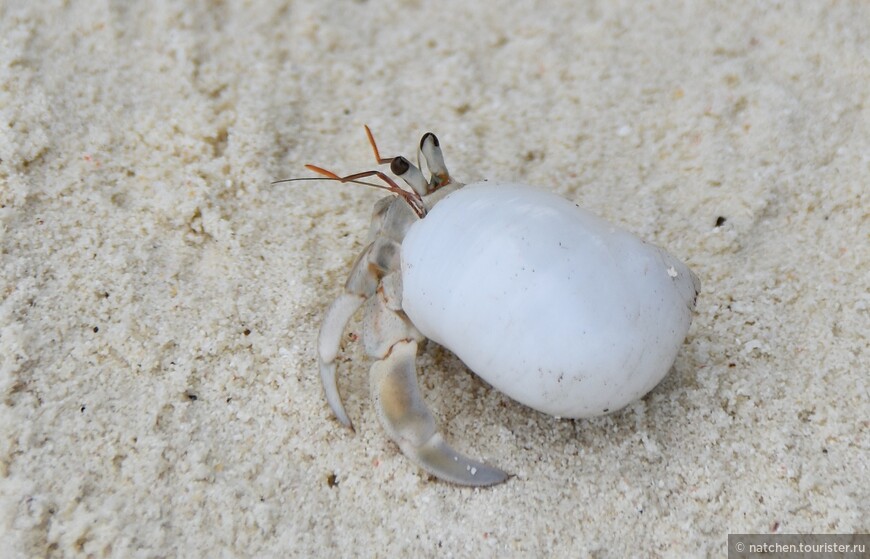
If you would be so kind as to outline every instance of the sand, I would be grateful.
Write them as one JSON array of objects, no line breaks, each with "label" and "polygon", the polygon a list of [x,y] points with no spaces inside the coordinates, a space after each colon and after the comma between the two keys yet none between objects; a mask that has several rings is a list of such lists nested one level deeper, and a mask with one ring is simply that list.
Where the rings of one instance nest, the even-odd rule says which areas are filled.
[{"label": "sand", "polygon": [[[868,532],[870,522],[870,349],[870,6],[865,2],[640,2],[200,1],[113,2],[0,0],[0,316],[0,557],[531,557],[724,556],[728,532]],[[649,396],[614,415],[590,420],[557,420],[516,404],[478,380],[450,352],[431,343],[417,360],[421,385],[445,436],[458,448],[516,474],[507,484],[481,491],[437,482],[408,461],[382,431],[368,397],[368,360],[359,344],[347,342],[340,359],[340,383],[356,433],[338,425],[324,401],[314,353],[319,323],[362,245],[377,191],[325,182],[269,186],[274,179],[309,175],[305,162],[347,173],[374,167],[362,126],[371,125],[385,154],[412,154],[423,132],[438,133],[452,174],[460,180],[513,179],[545,187],[673,252],[691,265],[704,283],[695,321],[670,375]]]}]

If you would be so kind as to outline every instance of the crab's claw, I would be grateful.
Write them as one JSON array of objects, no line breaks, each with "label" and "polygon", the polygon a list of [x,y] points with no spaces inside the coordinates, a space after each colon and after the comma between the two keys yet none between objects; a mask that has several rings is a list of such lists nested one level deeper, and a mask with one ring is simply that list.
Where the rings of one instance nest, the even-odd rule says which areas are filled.
[{"label": "crab's claw", "polygon": [[443,480],[466,486],[491,486],[506,481],[510,475],[501,470],[471,459],[458,452],[448,445],[437,431],[434,419],[426,406],[420,393],[415,370],[417,342],[409,340],[402,340],[393,345],[387,356],[372,365],[370,375],[372,397],[384,428],[406,456],[410,458],[428,472]]}]

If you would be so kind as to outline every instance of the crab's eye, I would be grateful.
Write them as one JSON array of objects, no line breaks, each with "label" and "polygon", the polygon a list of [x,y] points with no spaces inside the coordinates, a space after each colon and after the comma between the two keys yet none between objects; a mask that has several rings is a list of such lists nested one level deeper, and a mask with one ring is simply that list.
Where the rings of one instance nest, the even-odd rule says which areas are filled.
[{"label": "crab's eye", "polygon": [[396,175],[400,176],[407,172],[410,168],[410,164],[406,158],[399,156],[393,159],[390,166],[391,172]]},{"label": "crab's eye", "polygon": [[426,142],[427,138],[431,137],[435,147],[440,147],[440,145],[439,141],[436,136],[432,133],[428,132],[422,136],[420,143],[420,149],[422,149],[425,142]]}]

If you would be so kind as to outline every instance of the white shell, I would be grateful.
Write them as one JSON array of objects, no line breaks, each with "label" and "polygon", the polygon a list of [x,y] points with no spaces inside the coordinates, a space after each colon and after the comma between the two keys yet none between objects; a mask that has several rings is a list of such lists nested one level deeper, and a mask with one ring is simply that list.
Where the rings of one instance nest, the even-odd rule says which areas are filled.
[{"label": "white shell", "polygon": [[426,216],[412,225],[402,244],[402,308],[422,334],[452,351],[476,374],[514,399],[537,410],[559,417],[587,417],[615,411],[646,394],[667,374],[688,331],[699,286],[697,277],[677,258],[552,193],[519,184],[490,182],[467,185],[438,202]]}]

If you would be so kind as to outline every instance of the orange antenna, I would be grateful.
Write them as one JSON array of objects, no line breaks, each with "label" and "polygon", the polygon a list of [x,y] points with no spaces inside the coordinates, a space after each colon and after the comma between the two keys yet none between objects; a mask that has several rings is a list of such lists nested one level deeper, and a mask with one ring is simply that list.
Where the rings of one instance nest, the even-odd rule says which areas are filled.
[{"label": "orange antenna", "polygon": [[[341,176],[324,168],[311,164],[305,164],[306,168],[324,177],[324,179],[317,177],[308,177],[285,179],[272,182],[273,185],[279,183],[312,180],[331,180],[343,183],[353,183],[386,190],[399,196],[408,204],[418,217],[424,217],[427,211],[422,199],[423,194],[427,194],[426,183],[417,167],[409,164],[404,157],[393,157],[385,158],[381,156],[372,132],[368,126],[364,125],[366,134],[378,164],[391,164],[391,170],[409,183],[413,190],[409,191],[401,187],[392,179],[381,171],[375,170],[361,172],[345,176]],[[385,184],[364,181],[360,179],[375,176]]]},{"label": "orange antenna", "polygon": [[376,142],[370,129],[367,125],[364,125],[365,131],[370,144],[373,150],[375,158],[379,164],[385,164],[393,162],[394,157],[386,158],[381,158]]},{"label": "orange antenna", "polygon": [[[306,168],[325,177],[330,180],[335,180],[342,183],[355,183],[382,189],[389,191],[403,198],[420,218],[424,217],[426,212],[421,196],[414,192],[410,192],[400,187],[388,176],[381,171],[373,170],[353,174],[342,177],[330,171],[311,164],[305,164]],[[359,181],[365,178],[375,176],[387,184],[386,185]]]}]

